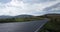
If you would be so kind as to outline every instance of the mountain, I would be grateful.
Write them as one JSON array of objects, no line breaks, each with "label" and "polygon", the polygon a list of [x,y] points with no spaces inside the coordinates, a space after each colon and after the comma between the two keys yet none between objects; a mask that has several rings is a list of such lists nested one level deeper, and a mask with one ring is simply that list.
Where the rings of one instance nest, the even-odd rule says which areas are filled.
[{"label": "mountain", "polygon": [[47,11],[49,13],[56,13],[60,14],[60,3],[58,3],[54,5],[46,8],[44,9],[43,10],[43,11]]},{"label": "mountain", "polygon": [[34,17],[31,15],[24,15],[12,16],[8,16],[2,15],[1,17],[0,15],[0,19],[12,18],[23,18]]},{"label": "mountain", "polygon": [[47,14],[44,16],[59,16],[60,18],[60,14],[54,13],[50,13],[52,14]]},{"label": "mountain", "polygon": [[33,15],[17,15],[19,16],[15,16],[15,18],[26,18],[33,17]]}]

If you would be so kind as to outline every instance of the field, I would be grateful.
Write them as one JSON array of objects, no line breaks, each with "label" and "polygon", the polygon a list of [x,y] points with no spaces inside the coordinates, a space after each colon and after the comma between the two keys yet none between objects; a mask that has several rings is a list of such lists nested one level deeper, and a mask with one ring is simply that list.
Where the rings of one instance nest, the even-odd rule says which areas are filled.
[{"label": "field", "polygon": [[52,15],[48,15],[44,16],[42,16],[51,20],[49,22],[45,24],[44,29],[43,27],[42,31],[39,32],[48,32],[46,31],[53,32],[60,32],[60,15],[55,14],[55,16],[53,13]]},{"label": "field", "polygon": [[39,20],[43,20],[45,18],[37,17],[29,17],[27,18],[10,18],[4,19],[0,19],[0,23],[4,23],[15,22],[24,22],[28,21]]}]

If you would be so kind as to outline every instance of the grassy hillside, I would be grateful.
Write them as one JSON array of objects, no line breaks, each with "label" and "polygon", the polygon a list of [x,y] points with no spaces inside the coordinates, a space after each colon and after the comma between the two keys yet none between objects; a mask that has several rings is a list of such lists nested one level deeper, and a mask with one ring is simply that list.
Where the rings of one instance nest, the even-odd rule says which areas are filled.
[{"label": "grassy hillside", "polygon": [[39,32],[48,32],[46,31],[53,32],[60,32],[60,14],[48,14],[43,16],[41,16],[49,19],[51,20],[46,24],[45,23],[44,29],[41,29],[43,30]]},{"label": "grassy hillside", "polygon": [[23,22],[30,21],[37,20],[41,20],[45,18],[37,17],[33,16],[35,17],[31,17],[19,18],[20,17],[16,18],[10,18],[4,19],[0,19],[0,23],[12,22]]}]

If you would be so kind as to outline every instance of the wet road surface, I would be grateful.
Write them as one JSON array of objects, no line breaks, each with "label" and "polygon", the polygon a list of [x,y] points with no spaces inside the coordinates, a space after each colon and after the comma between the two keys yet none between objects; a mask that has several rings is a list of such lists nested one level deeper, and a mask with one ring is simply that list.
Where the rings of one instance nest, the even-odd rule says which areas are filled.
[{"label": "wet road surface", "polygon": [[37,20],[39,21],[35,21],[25,22],[20,22],[8,23],[0,23],[0,32],[37,32],[39,28],[40,29],[46,22],[47,24],[47,20]]}]

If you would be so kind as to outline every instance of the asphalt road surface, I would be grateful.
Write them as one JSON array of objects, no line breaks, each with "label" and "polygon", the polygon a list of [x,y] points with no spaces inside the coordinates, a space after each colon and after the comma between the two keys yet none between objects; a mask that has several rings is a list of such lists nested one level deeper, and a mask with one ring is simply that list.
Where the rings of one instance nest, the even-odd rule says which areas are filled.
[{"label": "asphalt road surface", "polygon": [[37,20],[39,21],[35,21],[25,22],[21,22],[9,23],[0,23],[0,32],[36,32],[42,27],[43,27],[44,24],[47,23],[47,20]]}]

